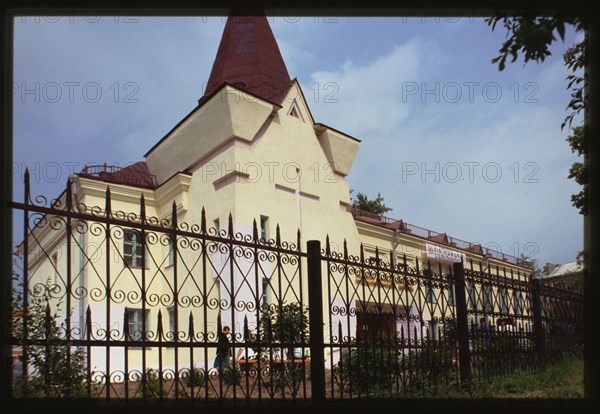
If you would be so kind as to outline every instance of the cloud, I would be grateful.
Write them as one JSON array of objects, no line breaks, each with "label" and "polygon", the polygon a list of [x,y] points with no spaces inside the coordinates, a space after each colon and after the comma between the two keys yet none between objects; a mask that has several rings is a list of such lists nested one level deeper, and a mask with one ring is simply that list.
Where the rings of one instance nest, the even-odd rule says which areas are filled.
[{"label": "cloud", "polygon": [[420,69],[427,63],[428,57],[419,51],[425,48],[434,51],[436,46],[414,39],[402,45],[396,47],[387,55],[383,56],[364,66],[355,65],[351,60],[346,60],[339,71],[317,71],[311,74],[311,83],[302,87],[307,92],[309,103],[323,122],[342,129],[356,136],[380,132],[394,128],[401,124],[409,114],[409,107],[399,99],[405,79],[417,79]]},{"label": "cloud", "polygon": [[[450,25],[430,24],[399,24],[393,19],[363,19],[340,18],[334,25],[310,18],[297,21],[275,17],[271,24],[291,76],[298,76],[315,119],[363,140],[348,181],[353,189],[374,196],[380,191],[396,217],[470,241],[497,242],[507,253],[515,243],[538,242],[540,260],[563,262],[573,260],[581,245],[581,218],[570,204],[570,195],[579,190],[572,180],[565,179],[570,165],[576,159],[565,141],[568,131],[559,132],[569,94],[563,87],[566,74],[558,51],[541,66],[516,64],[500,74],[488,60],[497,47],[481,52],[492,41],[503,41],[480,21]],[[15,162],[135,162],[195,106],[209,75],[224,25],[222,18],[162,18],[142,17],[132,26],[108,21],[15,24],[15,81],[29,83],[97,82],[103,89],[103,99],[96,103],[86,102],[80,94],[75,104],[63,98],[60,102],[21,103],[15,96]],[[449,182],[443,173],[451,173],[452,163],[457,163],[465,180],[470,172],[464,162],[478,162],[473,181]],[[496,81],[504,93],[496,103],[482,93],[483,84]],[[502,178],[493,183],[481,172],[487,163],[497,163],[502,169]],[[136,82],[138,103],[123,103],[126,82]],[[36,193],[57,194],[65,187],[64,180],[37,189]],[[538,86],[534,103],[523,102],[528,81]],[[403,165],[416,162],[420,172],[403,180]],[[449,86],[452,81],[462,87],[462,98],[452,103]],[[474,100],[469,102],[465,82],[480,82]],[[114,83],[118,81],[119,101],[114,103]],[[524,183],[528,173],[539,182]],[[423,167],[435,170],[422,178]],[[420,89],[413,95],[408,88],[416,85]],[[439,162],[438,183],[434,180]],[[423,95],[425,89],[435,92]]]},{"label": "cloud", "polygon": [[[475,242],[493,243],[507,254],[535,253],[541,261],[571,261],[581,246],[581,218],[570,205],[570,195],[578,189],[565,175],[574,159],[559,129],[563,114],[561,106],[568,96],[564,90],[556,91],[556,85],[564,79],[565,73],[560,61],[550,62],[530,73],[533,77],[515,83],[514,79],[496,76],[495,67],[484,73],[465,70],[447,73],[445,65],[455,65],[460,58],[455,51],[441,51],[432,40],[412,38],[370,62],[360,65],[348,60],[337,71],[315,71],[311,77],[312,83],[303,86],[316,119],[362,139],[361,147],[348,180],[355,190],[374,196],[381,191],[388,206],[395,207],[390,216],[407,220],[411,223]],[[462,87],[463,96],[455,103],[443,89],[450,81]],[[336,103],[325,102],[323,88],[330,81],[336,85]],[[477,82],[473,100],[468,99],[466,82]],[[416,95],[404,95],[408,81],[420,89]],[[419,168],[416,174],[403,177],[404,167]],[[436,82],[438,90],[429,95],[420,95],[423,89],[436,91]],[[556,232],[562,235],[560,240],[550,236]],[[318,84],[320,94],[317,100],[314,91]],[[496,101],[494,87],[501,93]],[[460,181],[454,181],[458,170]],[[567,251],[561,243],[569,243]]]}]

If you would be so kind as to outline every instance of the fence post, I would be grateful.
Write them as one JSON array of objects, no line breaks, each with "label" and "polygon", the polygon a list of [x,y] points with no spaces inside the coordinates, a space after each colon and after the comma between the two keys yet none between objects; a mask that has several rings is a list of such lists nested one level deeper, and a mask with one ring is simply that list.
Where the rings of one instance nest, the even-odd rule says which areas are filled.
[{"label": "fence post", "polygon": [[316,240],[307,241],[308,289],[309,311],[309,334],[311,378],[311,390],[313,402],[321,402],[325,401],[325,369],[323,321],[322,286],[321,255],[320,241]]},{"label": "fence post", "polygon": [[542,314],[541,291],[541,279],[532,278],[530,287],[534,325],[535,344],[539,362],[542,363],[545,358],[545,331],[543,325]]},{"label": "fence post", "polygon": [[470,382],[471,376],[470,351],[469,346],[469,327],[467,309],[466,286],[464,276],[464,265],[461,261],[453,264],[453,273],[455,286],[456,306],[456,315],[457,331],[459,350],[459,370],[461,385],[466,385]]}]

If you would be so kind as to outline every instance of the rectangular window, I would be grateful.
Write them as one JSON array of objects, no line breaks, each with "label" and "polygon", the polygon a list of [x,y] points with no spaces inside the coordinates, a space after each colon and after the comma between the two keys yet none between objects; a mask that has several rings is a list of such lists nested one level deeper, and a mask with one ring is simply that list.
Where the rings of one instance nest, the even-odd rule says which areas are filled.
[{"label": "rectangular window", "polygon": [[262,280],[262,293],[261,304],[264,305],[268,305],[268,292],[269,288],[268,279],[265,277],[263,277]]},{"label": "rectangular window", "polygon": [[467,291],[469,308],[473,310],[477,310],[477,305],[476,290],[474,282],[470,280],[469,280],[465,283],[467,283]]},{"label": "rectangular window", "polygon": [[175,250],[174,245],[173,238],[169,238],[167,247],[168,249],[168,255],[167,264],[170,266],[174,265],[175,259]]},{"label": "rectangular window", "polygon": [[507,288],[503,287],[499,287],[500,305],[500,312],[504,314],[508,314],[509,310],[508,301],[508,297]]},{"label": "rectangular window", "polygon": [[456,305],[455,304],[454,284],[450,284],[452,283],[448,284],[448,305],[452,306]]},{"label": "rectangular window", "polygon": [[269,234],[268,230],[269,224],[269,218],[266,216],[262,216],[261,214],[260,219],[260,239],[267,241],[269,238]]},{"label": "rectangular window", "polygon": [[[128,319],[130,340],[138,341],[142,339],[143,331],[143,309],[129,309]],[[146,331],[150,330],[150,310],[145,310],[146,319],[145,322]]]},{"label": "rectangular window", "polygon": [[431,303],[435,302],[434,301],[433,282],[434,281],[427,279],[432,277],[432,272],[428,269],[424,271],[424,275],[426,278],[424,281],[425,283],[425,298],[426,302]]},{"label": "rectangular window", "polygon": [[427,331],[428,339],[434,341],[440,340],[439,339],[439,322],[435,320],[430,320],[427,327]]},{"label": "rectangular window", "polygon": [[[142,262],[144,245],[139,232],[135,230],[126,230],[124,234],[124,263],[131,267],[142,267]],[[146,253],[146,265],[147,263],[147,255]]]},{"label": "rectangular window", "polygon": [[434,299],[433,286],[432,281],[428,280],[426,280],[425,283],[425,288],[426,302],[431,303],[435,302],[434,301]]},{"label": "rectangular window", "polygon": [[492,288],[490,284],[485,284],[483,285],[484,293],[484,310],[487,312],[492,312],[493,308],[492,297]]},{"label": "rectangular window", "polygon": [[167,308],[169,323],[169,328],[170,332],[174,332],[175,333],[177,332],[177,328],[175,324],[175,306],[170,306],[172,307]]},{"label": "rectangular window", "polygon": [[514,311],[515,315],[522,315],[523,310],[522,307],[522,298],[520,293],[519,290],[515,289],[513,291],[513,297]]}]

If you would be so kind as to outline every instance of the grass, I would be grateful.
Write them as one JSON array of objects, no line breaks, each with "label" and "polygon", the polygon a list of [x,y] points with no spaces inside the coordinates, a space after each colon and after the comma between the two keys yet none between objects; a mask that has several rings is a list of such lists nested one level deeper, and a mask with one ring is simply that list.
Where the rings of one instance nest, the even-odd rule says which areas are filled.
[{"label": "grass", "polygon": [[584,398],[584,379],[583,375],[584,367],[583,358],[568,357],[535,373],[516,373],[512,375],[498,378],[489,383],[482,384],[474,387],[469,391],[450,391],[444,397],[477,398]]},{"label": "grass", "polygon": [[[440,381],[437,387],[424,383],[422,388],[413,389],[408,395],[394,395],[394,390],[384,390],[383,395],[374,394],[370,397],[397,398],[454,398],[477,399],[483,398],[546,399],[584,398],[584,363],[582,358],[568,357],[534,373],[516,372],[510,375],[499,377],[490,382],[482,382],[468,389],[457,390],[454,381]],[[256,376],[242,376],[239,384],[233,385],[225,383],[220,384],[218,379],[212,376],[208,384],[208,396],[205,395],[204,385],[194,387],[194,397],[201,400],[216,400],[220,396],[226,399],[233,398],[233,389],[236,388],[236,396],[238,400],[258,398],[259,387]],[[285,393],[285,399],[310,400],[311,394],[309,373],[305,376],[306,394],[304,392],[303,378],[299,378],[301,383],[295,394],[291,392],[288,385],[282,390],[276,388],[274,394],[270,396],[270,387],[265,383],[260,387],[262,398],[266,400],[274,399],[279,401]],[[332,373],[326,372],[326,388],[327,398],[340,399],[340,391],[332,381]],[[124,399],[125,383],[111,383],[111,397],[115,399]],[[163,382],[163,390],[165,398],[175,398],[174,380],[170,379]],[[132,381],[129,385],[129,398],[141,398],[141,383]],[[148,398],[156,398],[158,394],[158,381],[151,377],[148,386]],[[191,397],[191,389],[182,380],[180,387],[180,398],[187,399]],[[100,393],[99,397],[105,396],[105,389],[101,386],[94,390]],[[333,386],[334,394],[330,394]]]}]

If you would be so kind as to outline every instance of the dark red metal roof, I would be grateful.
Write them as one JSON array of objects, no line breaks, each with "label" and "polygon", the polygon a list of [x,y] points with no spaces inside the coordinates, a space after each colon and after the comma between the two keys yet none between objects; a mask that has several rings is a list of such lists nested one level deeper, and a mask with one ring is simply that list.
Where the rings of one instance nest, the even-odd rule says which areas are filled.
[{"label": "dark red metal roof", "polygon": [[228,17],[204,95],[199,101],[202,101],[226,82],[238,88],[249,92],[271,102],[280,102],[291,81],[290,77],[272,31],[265,15],[258,13],[252,16],[238,15],[233,11]]},{"label": "dark red metal roof", "polygon": [[127,167],[123,167],[107,165],[88,165],[78,174],[83,177],[96,178],[107,182],[137,186],[149,188],[157,188],[157,183],[156,178],[150,171],[146,162],[140,161]]},{"label": "dark red metal roof", "polygon": [[433,241],[440,243],[447,244],[449,244],[449,241],[446,233],[440,233],[442,234],[437,234],[429,236],[428,238]]},{"label": "dark red metal roof", "polygon": [[360,221],[394,230],[399,230],[405,233],[409,233],[415,236],[451,246],[483,256],[488,256],[517,265],[524,266],[517,257],[487,248],[482,247],[481,244],[476,244],[468,242],[449,236],[445,233],[440,233],[407,223],[402,220],[395,220],[385,216],[363,211],[348,205],[347,210],[352,213],[353,217],[356,221]]}]

